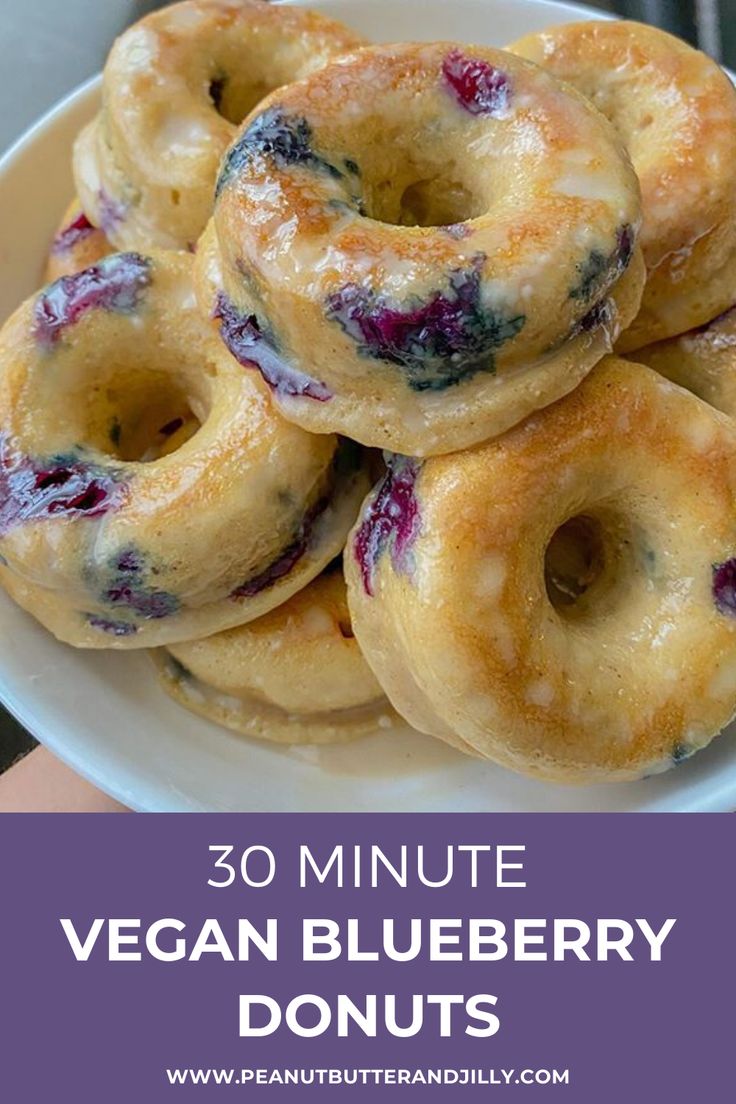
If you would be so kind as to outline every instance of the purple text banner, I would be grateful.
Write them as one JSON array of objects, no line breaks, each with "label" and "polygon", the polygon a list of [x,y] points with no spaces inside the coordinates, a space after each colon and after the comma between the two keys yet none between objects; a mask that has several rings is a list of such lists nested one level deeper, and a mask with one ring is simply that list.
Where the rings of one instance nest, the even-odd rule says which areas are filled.
[{"label": "purple text banner", "polygon": [[538,1101],[606,1104],[623,1101],[714,1102],[733,1098],[736,961],[735,819],[727,816],[371,816],[166,815],[134,817],[32,816],[0,818],[1,899],[0,904],[0,1099],[27,1104],[62,1098],[85,1104],[129,1102],[248,1101]]}]

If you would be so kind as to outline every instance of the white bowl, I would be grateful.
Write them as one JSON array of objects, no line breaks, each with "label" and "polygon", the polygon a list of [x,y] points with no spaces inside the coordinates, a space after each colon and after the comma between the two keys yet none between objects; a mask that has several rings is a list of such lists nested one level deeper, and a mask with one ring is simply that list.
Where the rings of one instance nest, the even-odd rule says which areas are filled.
[{"label": "white bowl", "polygon": [[[736,745],[732,734],[722,735],[708,750],[665,775],[629,785],[572,789],[542,784],[466,758],[434,740],[409,732],[382,734],[339,748],[280,749],[233,735],[184,712],[159,691],[146,655],[75,651],[57,642],[0,594],[0,699],[34,735],[83,775],[126,804],[141,810],[319,811],[721,811],[736,807]],[[38,285],[44,254],[55,224],[73,192],[68,153],[74,135],[97,107],[99,81],[87,83],[39,122],[0,162],[0,249],[5,278],[0,289],[0,318],[5,316]],[[322,0],[311,5],[341,18],[374,39],[448,39],[501,45],[524,33],[557,22],[600,15],[571,5],[525,0]]]}]

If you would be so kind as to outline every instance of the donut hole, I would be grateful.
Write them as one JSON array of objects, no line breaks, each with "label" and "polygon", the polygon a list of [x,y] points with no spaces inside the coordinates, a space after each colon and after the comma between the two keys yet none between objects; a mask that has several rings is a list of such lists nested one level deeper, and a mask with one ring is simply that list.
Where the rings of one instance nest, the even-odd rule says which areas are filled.
[{"label": "donut hole", "polygon": [[397,221],[398,225],[424,227],[452,225],[478,216],[482,211],[482,205],[465,185],[460,182],[436,177],[429,179],[419,179],[406,186],[399,200],[399,211]]},{"label": "donut hole", "polygon": [[368,140],[365,149],[357,160],[360,165],[363,209],[368,217],[387,224],[411,227],[438,227],[451,225],[480,217],[487,210],[489,202],[487,166],[484,172],[471,155],[460,167],[447,153],[437,135],[412,134],[416,144],[406,148],[407,136],[400,131],[392,131],[381,139]]},{"label": "donut hole", "polygon": [[219,115],[232,125],[239,126],[250,112],[271,92],[280,86],[279,82],[261,79],[252,71],[252,67],[234,65],[227,74],[219,70],[216,75],[210,78],[207,90],[209,99]]},{"label": "donut hole", "polygon": [[82,408],[84,421],[78,428],[77,436],[84,444],[122,461],[148,463],[176,451],[198,431],[205,417],[205,408],[199,396],[190,396],[172,373],[127,367],[94,379],[88,386]]},{"label": "donut hole", "polygon": [[354,633],[351,622],[346,619],[340,619],[338,622],[338,628],[341,636],[347,640],[352,640],[354,637]]},{"label": "donut hole", "polygon": [[604,526],[599,518],[587,515],[578,515],[567,520],[555,532],[546,548],[544,562],[544,573],[547,596],[554,609],[563,616],[576,615],[589,605],[594,592],[605,579],[608,559]]}]

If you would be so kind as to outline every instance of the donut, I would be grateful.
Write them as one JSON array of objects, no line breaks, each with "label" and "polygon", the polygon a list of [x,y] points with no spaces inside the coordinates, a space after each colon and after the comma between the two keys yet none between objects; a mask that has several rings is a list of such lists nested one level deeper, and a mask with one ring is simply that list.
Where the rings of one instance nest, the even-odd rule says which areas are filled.
[{"label": "donut", "polygon": [[64,276],[74,274],[92,265],[115,250],[103,232],[91,224],[82,210],[78,200],[74,199],[65,212],[53,239],[47,259],[44,276],[44,283],[50,283]]},{"label": "donut", "polygon": [[222,285],[209,308],[231,353],[266,379],[284,416],[312,432],[339,432],[364,444],[421,456],[467,447],[496,434],[575,387],[636,314],[644,276],[636,239],[640,212],[638,183],[614,129],[574,90],[568,91],[539,68],[500,50],[438,43],[376,46],[354,53],[267,98],[248,119],[222,162],[214,214],[216,253],[212,268],[212,231],[200,289],[218,272]]},{"label": "donut", "polygon": [[120,249],[193,248],[211,212],[213,188],[220,158],[236,133],[237,125],[267,92],[311,72],[337,53],[359,46],[363,40],[341,24],[305,9],[270,5],[262,0],[185,0],[149,14],[124,32],[112,47],[103,73],[103,111],[82,131],[74,147],[74,177],[86,216]]},{"label": "donut", "polygon": [[344,580],[338,563],[275,610],[248,624],[204,639],[151,652],[164,690],[184,707],[219,724],[246,735],[280,743],[315,744],[343,741],[391,727],[396,717],[358,647],[351,628]]},{"label": "donut", "polygon": [[717,63],[682,41],[654,27],[626,21],[593,21],[563,25],[521,39],[508,49],[537,63],[579,89],[610,119],[626,145],[641,184],[643,216],[641,242],[647,269],[647,280],[640,312],[617,346],[623,352],[700,326],[732,304],[736,270],[736,91]]},{"label": "donut", "polygon": [[687,389],[709,404],[731,417],[736,419],[736,308],[732,307],[709,323],[673,338],[659,342],[636,351],[634,355],[637,362],[647,365],[675,383]]},{"label": "donut", "polygon": [[706,745],[736,713],[736,426],[728,418],[644,366],[606,357],[574,391],[501,437],[472,451],[423,461],[395,456],[383,483],[369,497],[347,544],[346,569],[352,625],[363,653],[397,711],[415,727],[473,754],[537,778],[576,783],[634,779],[664,770]]},{"label": "donut", "polygon": [[369,485],[356,445],[310,435],[280,418],[263,383],[231,358],[196,307],[189,254],[163,252],[111,254],[92,267],[51,284],[21,306],[0,332],[0,581],[11,596],[60,639],[79,647],[152,647],[208,635],[261,616],[313,580],[340,551]]}]

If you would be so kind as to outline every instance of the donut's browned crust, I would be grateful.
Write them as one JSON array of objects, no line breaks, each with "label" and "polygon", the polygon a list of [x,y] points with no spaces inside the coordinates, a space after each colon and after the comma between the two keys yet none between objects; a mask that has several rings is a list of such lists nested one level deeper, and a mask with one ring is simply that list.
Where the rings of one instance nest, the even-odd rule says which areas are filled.
[{"label": "donut's browned crust", "polygon": [[716,62],[682,41],[657,28],[626,21],[589,21],[562,25],[517,41],[509,49],[538,63],[579,89],[612,121],[626,145],[641,184],[643,215],[641,239],[648,276],[640,313],[617,345],[624,352],[702,325],[732,304],[736,285],[736,90]]},{"label": "donut's browned crust", "polygon": [[[644,274],[636,238],[640,214],[638,183],[615,130],[581,95],[515,55],[485,47],[435,43],[370,47],[342,59],[267,98],[247,120],[223,162],[212,230],[205,239],[219,251],[219,269],[201,257],[210,278],[217,271],[230,313],[248,322],[271,364],[274,354],[311,385],[298,391],[275,384],[275,400],[286,417],[313,432],[338,431],[366,444],[415,455],[432,455],[466,447],[497,434],[573,388],[607,351],[638,310]],[[481,73],[479,81],[501,89],[494,107],[461,102],[448,74]]]},{"label": "donut's browned crust", "polygon": [[74,180],[85,211],[94,224],[101,227],[117,248],[192,248],[211,213],[214,183],[220,159],[245,115],[269,92],[320,67],[332,57],[360,45],[363,39],[338,22],[299,7],[273,5],[262,0],[184,0],[147,15],[117,38],[103,70],[103,111],[79,134],[74,153]]},{"label": "donut's browned crust", "polygon": [[313,436],[285,421],[274,408],[267,388],[228,354],[198,312],[192,284],[192,259],[188,254],[163,251],[150,254],[111,254],[94,267],[47,286],[19,307],[0,332],[0,582],[13,598],[60,639],[80,647],[140,649],[204,636],[261,616],[313,580],[340,551],[369,483],[357,449],[343,445],[333,436]]},{"label": "donut's browned crust", "polygon": [[[632,779],[669,767],[708,743],[736,712],[736,609],[731,572],[736,580],[736,427],[728,418],[645,367],[607,357],[574,392],[495,441],[469,452],[425,461],[404,488],[395,524],[375,522],[375,497],[370,497],[347,546],[346,572],[353,625],[362,650],[395,707],[414,727],[523,773],[568,783]],[[568,524],[552,545],[553,537],[572,518],[583,531],[583,545]],[[380,554],[366,564],[366,548]]]}]

